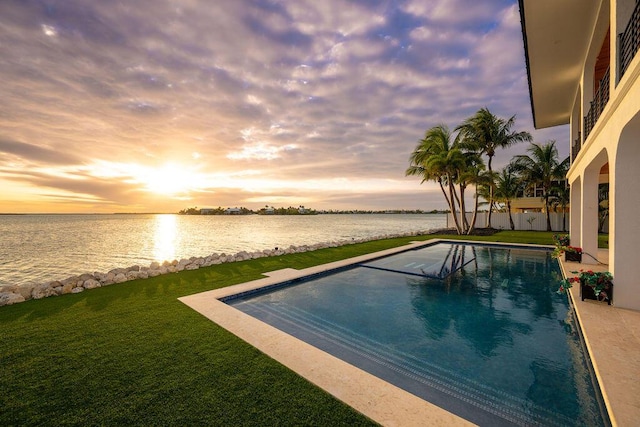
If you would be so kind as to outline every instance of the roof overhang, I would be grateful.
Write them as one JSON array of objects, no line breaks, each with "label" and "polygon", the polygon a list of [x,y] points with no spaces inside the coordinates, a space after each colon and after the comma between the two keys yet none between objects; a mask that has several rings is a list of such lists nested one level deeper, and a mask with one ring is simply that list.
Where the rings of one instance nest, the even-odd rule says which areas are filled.
[{"label": "roof overhang", "polygon": [[532,111],[535,128],[544,128],[569,123],[574,102],[580,82],[584,64],[600,5],[600,1],[586,0],[519,0],[519,4]]}]

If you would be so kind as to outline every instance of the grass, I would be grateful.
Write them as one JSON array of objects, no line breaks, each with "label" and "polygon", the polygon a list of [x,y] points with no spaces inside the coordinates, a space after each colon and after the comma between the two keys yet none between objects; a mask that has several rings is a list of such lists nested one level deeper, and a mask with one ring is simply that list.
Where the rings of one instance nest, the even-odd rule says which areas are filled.
[{"label": "grass", "polygon": [[[283,425],[371,425],[370,420],[179,302],[178,297],[260,278],[262,273],[289,267],[299,269],[403,245],[413,240],[428,239],[437,236],[421,236],[383,240],[309,252],[221,265],[120,284],[75,294],[32,301],[0,308],[0,425]],[[503,231],[488,237],[467,237],[472,240],[523,243],[551,244],[552,233]]]}]

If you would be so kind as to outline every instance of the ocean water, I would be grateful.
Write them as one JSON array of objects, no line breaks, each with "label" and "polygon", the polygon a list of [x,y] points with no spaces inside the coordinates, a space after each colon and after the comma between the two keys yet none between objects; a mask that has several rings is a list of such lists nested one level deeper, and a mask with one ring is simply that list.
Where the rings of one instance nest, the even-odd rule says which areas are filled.
[{"label": "ocean water", "polygon": [[446,216],[441,214],[373,215],[249,216],[192,216],[147,214],[149,215],[0,215],[0,285],[18,285],[58,280],[77,274],[109,271],[114,268],[149,265],[153,261],[159,262],[196,256],[207,256],[213,253],[236,253],[242,250],[250,251],[326,242],[336,240],[365,238],[383,235],[431,230],[446,227]]}]

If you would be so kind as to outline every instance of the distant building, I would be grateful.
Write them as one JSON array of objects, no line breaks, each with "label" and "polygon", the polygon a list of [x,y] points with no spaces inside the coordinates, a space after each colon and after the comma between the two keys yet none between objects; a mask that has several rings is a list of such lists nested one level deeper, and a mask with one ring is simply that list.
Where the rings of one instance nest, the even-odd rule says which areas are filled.
[{"label": "distant building", "polygon": [[217,209],[206,208],[202,208],[204,209],[200,209],[200,214],[203,215],[209,215],[213,214],[216,210]]},{"label": "distant building", "polygon": [[242,212],[240,208],[235,207],[233,208],[227,208],[224,213],[227,215],[240,215]]},{"label": "distant building", "polygon": [[[511,208],[513,213],[545,212],[545,205],[543,197],[544,191],[541,187],[533,186],[525,189],[518,194],[518,197],[511,201]],[[562,208],[559,206],[551,206],[551,212],[562,212]],[[566,181],[562,182],[554,181],[553,185],[566,185]],[[569,212],[569,205],[567,204],[564,209],[565,212]]]}]

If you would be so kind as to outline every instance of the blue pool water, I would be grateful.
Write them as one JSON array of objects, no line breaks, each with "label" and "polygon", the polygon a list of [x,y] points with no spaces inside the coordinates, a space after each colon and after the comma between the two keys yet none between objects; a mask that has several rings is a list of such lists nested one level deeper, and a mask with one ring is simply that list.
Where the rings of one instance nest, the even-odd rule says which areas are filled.
[{"label": "blue pool water", "polygon": [[464,418],[481,425],[539,425],[600,426],[609,424],[597,394],[574,317],[566,297],[556,293],[560,273],[557,261],[551,258],[548,251],[441,243],[390,256],[317,277],[286,284],[270,291],[246,296],[227,298],[225,302],[280,329]]}]

